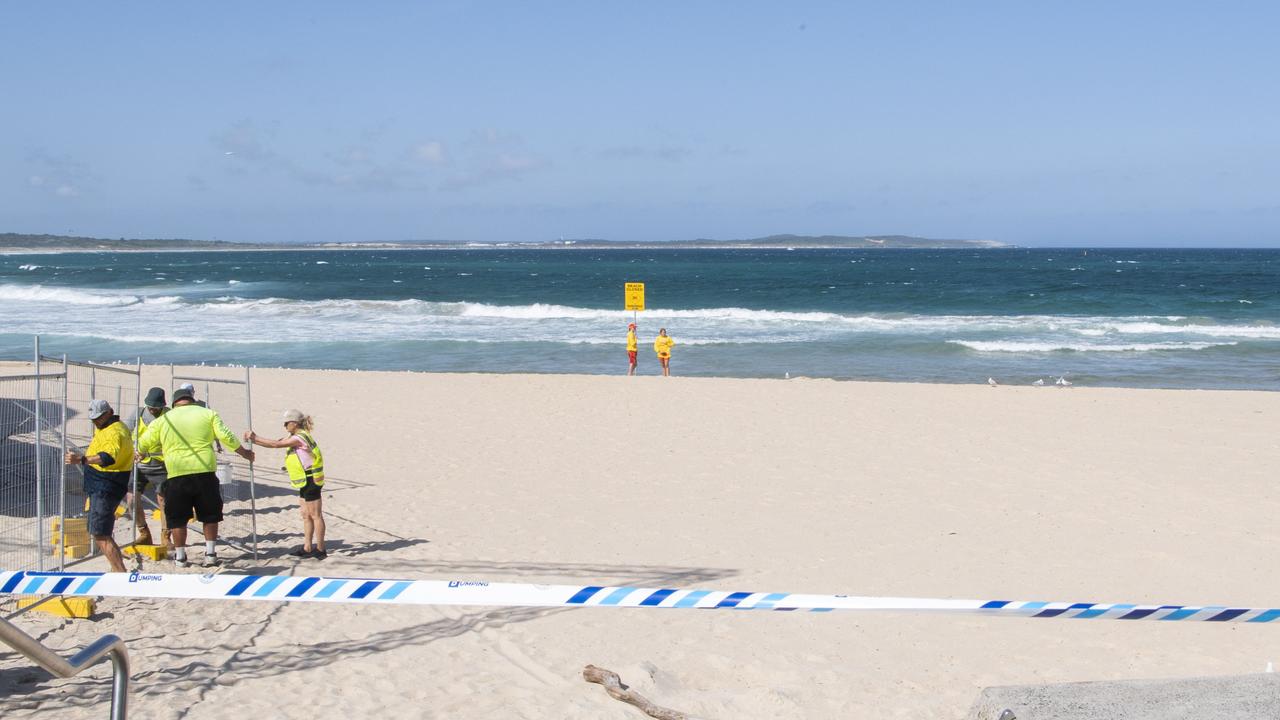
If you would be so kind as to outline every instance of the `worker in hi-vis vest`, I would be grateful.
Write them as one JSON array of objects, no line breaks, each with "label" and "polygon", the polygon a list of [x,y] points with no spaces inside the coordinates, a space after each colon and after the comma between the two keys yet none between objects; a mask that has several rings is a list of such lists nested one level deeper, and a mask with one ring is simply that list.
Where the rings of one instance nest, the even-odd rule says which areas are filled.
[{"label": "worker in hi-vis vest", "polygon": [[202,523],[205,546],[204,567],[214,567],[221,564],[216,552],[218,526],[223,518],[223,501],[216,472],[217,460],[214,450],[215,439],[251,463],[255,460],[254,451],[241,445],[239,440],[216,412],[195,402],[193,388],[181,387],[173,393],[173,407],[147,426],[138,442],[140,452],[148,454],[162,453],[168,477],[165,483],[165,514],[175,551],[174,564],[182,568],[189,565],[186,552],[187,521],[193,516]]},{"label": "worker in hi-vis vest", "polygon": [[87,449],[82,454],[73,450],[66,453],[64,461],[67,465],[80,465],[83,473],[83,488],[89,499],[87,529],[114,572],[125,572],[122,553],[113,536],[116,509],[127,493],[132,472],[134,455],[129,430],[106,400],[94,398],[89,405],[88,416],[94,427],[93,437]]},{"label": "worker in hi-vis vest", "polygon": [[324,484],[324,465],[322,451],[312,435],[314,420],[295,408],[284,412],[283,421],[287,435],[278,440],[269,440],[261,438],[251,431],[245,433],[245,440],[250,443],[269,448],[286,449],[285,468],[291,486],[299,491],[300,505],[303,524],[303,544],[289,553],[294,556],[322,560],[328,556],[325,547],[325,524],[322,505],[322,488]]},{"label": "worker in hi-vis vest", "polygon": [[[168,478],[162,454],[144,454],[138,451],[135,456],[135,466],[137,473],[137,484],[136,493],[132,500],[136,520],[137,544],[144,545],[154,544],[146,519],[146,515],[143,505],[143,497],[148,487],[154,485],[156,489],[156,500],[161,513],[161,543],[170,547],[170,540],[167,523],[164,518],[164,483]],[[134,446],[136,446],[149,425],[154,422],[167,411],[165,392],[161,387],[151,387],[144,401],[144,407],[140,409],[125,423],[132,428]]]}]

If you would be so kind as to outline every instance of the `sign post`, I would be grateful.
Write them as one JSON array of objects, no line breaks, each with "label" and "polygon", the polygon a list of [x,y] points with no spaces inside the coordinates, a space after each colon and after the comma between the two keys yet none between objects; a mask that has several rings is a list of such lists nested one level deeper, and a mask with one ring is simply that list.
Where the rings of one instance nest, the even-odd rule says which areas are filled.
[{"label": "sign post", "polygon": [[638,311],[645,310],[645,287],[644,283],[633,283],[629,282],[624,284],[624,290],[625,310],[633,311],[633,323],[638,316]]}]

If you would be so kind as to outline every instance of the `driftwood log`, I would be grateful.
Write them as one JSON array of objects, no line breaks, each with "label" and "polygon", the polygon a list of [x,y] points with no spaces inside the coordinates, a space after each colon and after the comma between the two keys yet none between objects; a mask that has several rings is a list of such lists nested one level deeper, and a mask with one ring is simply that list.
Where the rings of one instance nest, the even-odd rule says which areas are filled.
[{"label": "driftwood log", "polygon": [[585,681],[602,685],[611,697],[634,706],[650,716],[658,720],[688,720],[688,716],[681,712],[672,710],[655,705],[647,699],[631,690],[624,687],[619,676],[615,672],[592,665],[587,665],[582,672]]}]

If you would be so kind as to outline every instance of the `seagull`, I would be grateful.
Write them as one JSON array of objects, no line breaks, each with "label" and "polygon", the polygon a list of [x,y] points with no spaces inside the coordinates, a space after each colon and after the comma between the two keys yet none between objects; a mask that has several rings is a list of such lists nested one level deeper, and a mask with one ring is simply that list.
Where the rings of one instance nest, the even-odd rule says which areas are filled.
[{"label": "seagull", "polygon": [[989,377],[987,380],[987,384],[992,387],[996,387],[998,384],[994,379],[994,378]]},{"label": "seagull", "polygon": [[1061,387],[1070,387],[1073,383],[1070,381],[1065,379],[1065,377],[1059,377],[1055,383],[1057,385]]},{"label": "seagull", "polygon": [[789,371],[784,374],[784,379],[790,379],[790,375]]},{"label": "seagull", "polygon": [[1032,385],[1037,387],[1045,385],[1044,384],[1044,380],[1045,379],[1041,378],[1033,382]]}]

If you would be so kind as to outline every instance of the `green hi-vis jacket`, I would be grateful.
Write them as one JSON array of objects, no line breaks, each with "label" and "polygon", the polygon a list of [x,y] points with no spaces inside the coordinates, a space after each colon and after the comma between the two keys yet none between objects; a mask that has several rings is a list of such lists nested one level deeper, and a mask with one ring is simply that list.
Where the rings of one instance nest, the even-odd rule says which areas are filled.
[{"label": "green hi-vis jacket", "polygon": [[215,436],[227,448],[234,451],[242,445],[215,411],[193,404],[186,404],[171,409],[159,418],[149,424],[139,440],[139,448],[142,452],[152,454],[159,453],[163,455],[167,474],[169,478],[201,473],[215,472],[217,463],[213,447]]}]

